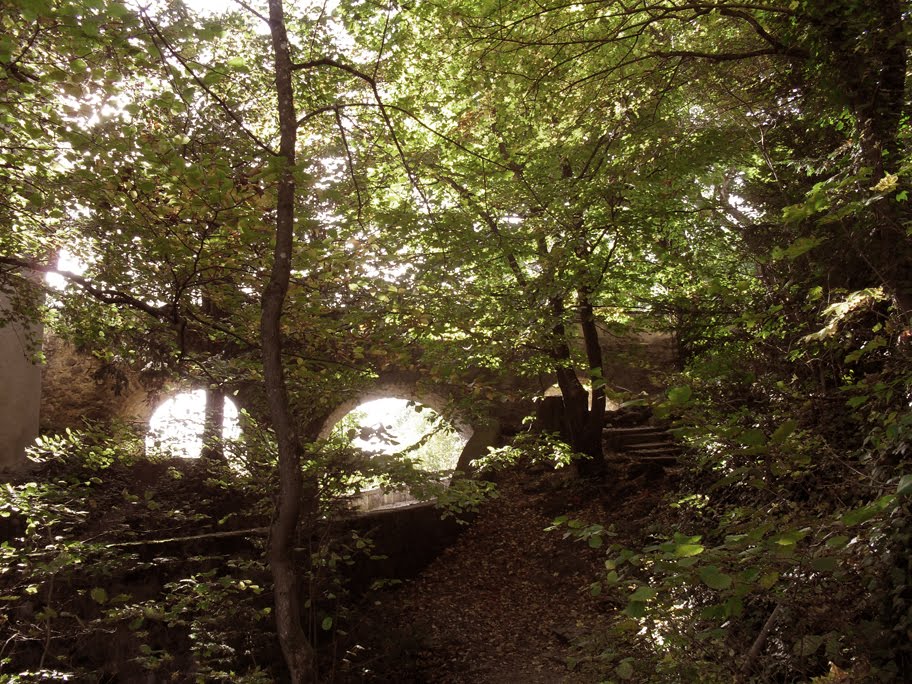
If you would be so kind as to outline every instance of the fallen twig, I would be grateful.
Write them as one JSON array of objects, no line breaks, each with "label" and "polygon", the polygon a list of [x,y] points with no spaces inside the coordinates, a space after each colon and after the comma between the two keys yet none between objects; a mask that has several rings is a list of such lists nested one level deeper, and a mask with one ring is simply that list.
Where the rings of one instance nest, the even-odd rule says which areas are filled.
[{"label": "fallen twig", "polygon": [[748,673],[751,669],[755,661],[762,651],[769,635],[778,620],[782,610],[782,604],[778,602],[764,624],[760,632],[751,647],[742,665],[741,670],[742,674]]},{"label": "fallen twig", "polygon": [[118,542],[109,544],[104,548],[117,548],[143,546],[186,542],[206,539],[225,538],[254,535],[266,535],[269,531],[269,527],[254,528],[206,533],[182,537],[177,537],[161,539],[144,540],[140,540],[124,542]]}]

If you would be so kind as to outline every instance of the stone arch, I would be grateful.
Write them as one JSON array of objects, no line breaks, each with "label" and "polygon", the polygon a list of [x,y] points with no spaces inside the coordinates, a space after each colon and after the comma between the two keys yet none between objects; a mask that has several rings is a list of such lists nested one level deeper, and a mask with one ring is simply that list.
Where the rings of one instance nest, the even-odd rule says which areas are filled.
[{"label": "stone arch", "polygon": [[366,387],[356,390],[337,404],[322,420],[318,435],[321,439],[328,437],[333,427],[347,414],[362,404],[376,399],[397,398],[414,401],[433,409],[449,422],[466,441],[456,463],[456,470],[470,475],[472,461],[486,453],[488,446],[494,446],[501,437],[501,421],[495,416],[470,418],[453,411],[453,402],[463,394],[456,385],[430,385],[416,372],[389,372],[382,374]]},{"label": "stone arch", "polygon": [[336,405],[323,421],[318,436],[322,439],[327,438],[336,424],[350,412],[365,403],[380,399],[393,398],[416,402],[435,411],[451,424],[456,431],[466,440],[470,440],[474,432],[474,426],[462,416],[454,415],[451,409],[452,396],[437,389],[429,389],[422,387],[414,381],[397,377],[379,379],[368,387],[355,392]]},{"label": "stone arch", "polygon": [[0,379],[3,389],[0,393],[0,472],[19,469],[26,463],[25,450],[39,434],[39,426],[41,367],[31,359],[28,341],[29,336],[40,337],[42,329],[37,325],[30,331],[28,326],[2,320],[11,304],[9,296],[0,289]]},{"label": "stone arch", "polygon": [[[562,397],[562,392],[559,385],[555,382],[546,388],[541,394],[540,401]],[[621,403],[609,397],[606,400],[606,411],[614,411],[620,408]],[[577,373],[578,377],[585,388],[588,388],[589,378],[581,373]],[[592,391],[587,389],[589,396],[589,404],[591,409],[592,397]],[[612,388],[609,381],[608,389]]]}]

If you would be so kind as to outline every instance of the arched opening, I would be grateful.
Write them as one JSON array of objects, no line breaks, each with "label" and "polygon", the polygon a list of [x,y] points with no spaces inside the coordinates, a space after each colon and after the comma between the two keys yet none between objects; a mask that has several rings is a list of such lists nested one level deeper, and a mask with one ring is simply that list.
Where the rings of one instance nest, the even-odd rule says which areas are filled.
[{"label": "arched opening", "polygon": [[349,411],[332,427],[332,435],[345,438],[354,446],[368,453],[406,455],[424,470],[433,471],[453,470],[468,439],[432,408],[417,402],[394,397],[385,397],[364,402]]},{"label": "arched opening", "polygon": [[[325,436],[339,440],[363,452],[371,458],[401,459],[410,462],[417,470],[448,475],[455,469],[472,430],[451,423],[432,407],[420,402],[393,396],[379,396],[375,393],[361,398],[360,402],[350,402],[339,408],[327,422],[324,432]],[[400,486],[396,489],[380,487],[384,477],[363,478],[353,491],[357,493],[353,501],[355,508],[364,512],[412,504],[418,501],[407,488]]]},{"label": "arched opening", "polygon": [[[207,392],[203,388],[191,391],[182,392],[172,396],[159,405],[151,417],[145,443],[147,454],[157,454],[188,458],[198,458],[203,450],[207,408]],[[227,443],[239,439],[241,432],[238,417],[238,409],[230,398],[224,397],[223,415],[221,429],[222,442]]]}]

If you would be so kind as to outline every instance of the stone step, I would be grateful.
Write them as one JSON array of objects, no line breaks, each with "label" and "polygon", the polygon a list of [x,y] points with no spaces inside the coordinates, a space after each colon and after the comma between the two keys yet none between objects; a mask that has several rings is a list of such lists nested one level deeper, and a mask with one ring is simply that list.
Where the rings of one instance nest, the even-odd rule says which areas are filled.
[{"label": "stone step", "polygon": [[619,434],[640,434],[646,432],[666,432],[668,431],[664,428],[646,425],[641,426],[625,427],[614,427],[608,426],[603,429],[604,431]]},{"label": "stone step", "polygon": [[665,428],[648,425],[626,427],[606,427],[603,431],[604,437],[610,448],[615,451],[613,458],[633,464],[633,468],[644,469],[649,472],[662,473],[666,468],[678,465],[682,447],[676,443],[672,434]]},{"label": "stone step", "polygon": [[671,451],[680,451],[681,447],[678,444],[671,440],[662,440],[664,441],[646,442],[640,442],[623,445],[621,447],[628,451],[646,451],[658,449],[665,449]]},{"label": "stone step", "polygon": [[680,451],[676,449],[660,448],[645,450],[622,450],[606,453],[606,458],[615,461],[642,462],[651,461],[658,461],[672,463],[677,463],[681,455]]},{"label": "stone step", "polygon": [[679,458],[677,455],[669,454],[664,454],[658,455],[639,456],[634,460],[638,462],[649,462],[660,463],[675,464],[679,462]]},{"label": "stone step", "polygon": [[645,433],[638,435],[619,435],[607,433],[603,436],[606,442],[619,448],[634,448],[643,445],[668,444],[675,444],[674,439],[666,432],[661,432],[657,433]]},{"label": "stone step", "polygon": [[621,432],[612,430],[607,430],[603,432],[603,436],[614,441],[619,442],[632,443],[644,441],[652,441],[664,439],[670,439],[670,434],[663,430],[656,429],[648,431],[642,431],[634,433]]},{"label": "stone step", "polygon": [[679,454],[681,450],[678,445],[665,443],[658,444],[648,444],[631,446],[621,449],[627,453],[647,455],[657,453],[668,453]]}]

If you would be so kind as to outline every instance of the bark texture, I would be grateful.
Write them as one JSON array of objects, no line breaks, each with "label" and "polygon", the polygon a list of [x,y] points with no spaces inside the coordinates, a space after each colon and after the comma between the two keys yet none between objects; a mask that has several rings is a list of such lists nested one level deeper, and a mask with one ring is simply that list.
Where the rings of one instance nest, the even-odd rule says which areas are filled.
[{"label": "bark texture", "polygon": [[581,296],[581,321],[587,358],[591,375],[599,375],[592,380],[594,389],[590,408],[589,394],[579,379],[573,367],[571,351],[567,339],[567,333],[563,322],[564,304],[561,298],[552,298],[551,305],[555,320],[553,356],[557,363],[557,377],[563,401],[566,438],[573,450],[590,457],[577,465],[580,475],[592,477],[604,474],[604,460],[602,438],[602,431],[604,424],[605,401],[604,386],[599,386],[602,372],[601,351],[593,311],[587,299]]},{"label": "bark texture", "polygon": [[270,278],[262,299],[261,337],[266,395],[278,446],[279,489],[275,516],[270,530],[269,561],[273,577],[276,625],[278,637],[291,679],[296,684],[315,680],[314,651],[302,627],[300,595],[294,561],[294,549],[304,490],[301,469],[301,446],[292,421],[281,357],[281,317],[290,277],[294,219],[295,181],[296,112],[293,99],[292,68],[282,0],[269,0],[269,22],[273,47],[280,130],[281,175],[278,183],[274,255]]}]

